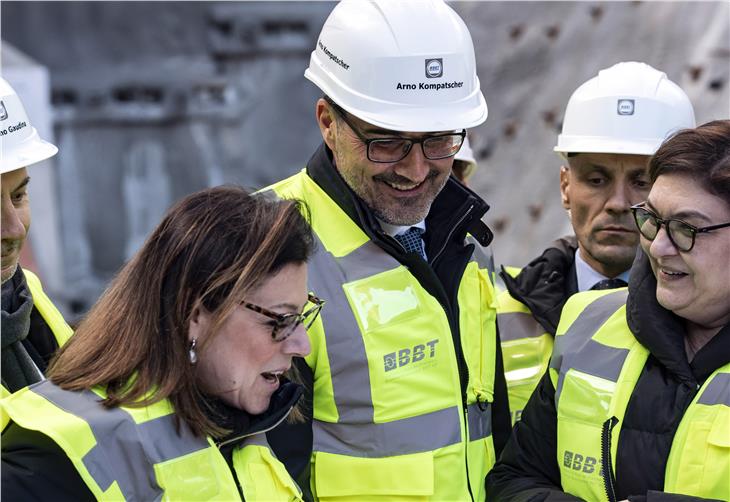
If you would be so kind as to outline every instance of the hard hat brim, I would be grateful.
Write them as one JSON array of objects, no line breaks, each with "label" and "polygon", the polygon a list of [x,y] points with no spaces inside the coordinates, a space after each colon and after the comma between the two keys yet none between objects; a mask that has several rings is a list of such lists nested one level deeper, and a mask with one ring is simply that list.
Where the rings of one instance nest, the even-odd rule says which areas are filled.
[{"label": "hard hat brim", "polygon": [[58,148],[53,144],[41,139],[34,128],[33,137],[29,140],[24,142],[24,144],[14,148],[12,155],[5,155],[4,152],[0,152],[0,173],[7,173],[45,160],[53,156],[58,152]]},{"label": "hard hat brim", "polygon": [[645,155],[649,156],[653,155],[662,143],[662,139],[626,140],[622,140],[607,138],[589,138],[585,137],[571,138],[564,138],[561,136],[558,141],[558,145],[554,147],[554,151],[561,154],[573,153],[577,154],[582,153],[632,154],[633,155]]}]

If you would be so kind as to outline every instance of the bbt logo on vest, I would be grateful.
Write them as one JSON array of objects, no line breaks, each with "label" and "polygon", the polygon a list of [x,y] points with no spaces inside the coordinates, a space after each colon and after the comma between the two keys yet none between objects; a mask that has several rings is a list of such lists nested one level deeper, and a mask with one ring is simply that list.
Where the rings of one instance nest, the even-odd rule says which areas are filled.
[{"label": "bbt logo on vest", "polygon": [[426,360],[426,358],[431,359],[435,357],[436,351],[436,346],[439,340],[435,339],[422,344],[418,344],[410,348],[403,348],[395,352],[388,353],[383,356],[384,362],[384,371],[388,372],[399,368]]},{"label": "bbt logo on vest", "polygon": [[567,450],[565,450],[563,454],[563,467],[587,474],[592,474],[596,473],[601,477],[603,476],[602,467],[602,462],[594,457],[590,456],[585,456],[579,453],[575,453]]}]

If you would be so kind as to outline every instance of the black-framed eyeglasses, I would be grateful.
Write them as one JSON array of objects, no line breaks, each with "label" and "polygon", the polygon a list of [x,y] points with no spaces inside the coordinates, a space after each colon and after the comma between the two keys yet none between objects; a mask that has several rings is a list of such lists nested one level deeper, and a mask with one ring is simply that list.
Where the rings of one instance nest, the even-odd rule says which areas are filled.
[{"label": "black-framed eyeglasses", "polygon": [[326,301],[320,299],[309,293],[308,300],[313,306],[299,314],[291,313],[281,314],[248,302],[241,303],[244,307],[270,318],[275,321],[272,330],[272,339],[276,342],[282,342],[292,335],[298,326],[302,324],[306,330],[314,323]]},{"label": "black-framed eyeglasses", "polygon": [[399,137],[367,138],[351,121],[348,117],[348,113],[336,104],[328,100],[328,102],[337,113],[361,141],[366,145],[368,160],[378,163],[393,163],[404,159],[410,152],[414,144],[420,144],[424,157],[430,160],[438,160],[453,157],[460,150],[466,135],[466,130],[456,133],[448,133],[429,135],[424,136],[419,139]]},{"label": "black-framed eyeglasses", "polygon": [[659,217],[645,206],[644,202],[631,207],[637,227],[642,236],[651,241],[653,241],[662,225],[664,225],[669,239],[679,251],[688,252],[694,247],[696,235],[700,233],[705,233],[730,226],[730,222],[698,228],[690,224],[678,219],[663,219]]}]

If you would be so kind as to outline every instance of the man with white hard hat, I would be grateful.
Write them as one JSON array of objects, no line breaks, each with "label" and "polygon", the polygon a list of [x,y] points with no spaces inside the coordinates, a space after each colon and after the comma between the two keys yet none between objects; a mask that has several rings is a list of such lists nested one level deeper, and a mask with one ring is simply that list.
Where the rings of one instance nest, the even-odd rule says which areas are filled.
[{"label": "man with white hard hat", "polygon": [[509,414],[495,319],[496,295],[484,250],[493,234],[481,220],[489,205],[450,176],[454,156],[462,145],[467,129],[483,123],[487,116],[487,106],[479,86],[471,37],[462,19],[441,0],[344,0],[335,7],[322,29],[305,76],[325,93],[315,106],[317,121],[324,141],[301,172],[270,187],[278,196],[305,200],[320,246],[310,262],[309,287],[328,300],[321,319],[309,329],[313,349],[300,370],[313,392],[306,442],[291,427],[277,428],[268,438],[295,476],[301,468],[314,498],[333,500],[392,500],[417,498],[439,500],[484,500],[484,479],[509,435]]},{"label": "man with white hard hat", "polygon": [[560,170],[560,189],[563,206],[568,212],[575,235],[559,239],[521,270],[513,268],[503,268],[501,275],[507,289],[499,298],[499,325],[513,421],[518,421],[523,408],[546,369],[552,351],[553,339],[563,305],[572,294],[591,289],[606,289],[626,286],[640,237],[631,216],[630,206],[645,201],[649,191],[648,160],[668,136],[679,129],[695,127],[693,107],[685,92],[663,73],[644,63],[624,62],[603,70],[582,85],[572,94],[566,109],[562,131],[554,149],[566,160]]},{"label": "man with white hard hat", "polygon": [[72,332],[61,315],[44,293],[39,280],[32,272],[22,269],[18,262],[21,250],[27,235],[31,217],[28,190],[30,178],[27,171],[28,166],[49,158],[57,153],[56,147],[40,138],[27,115],[24,107],[16,93],[6,80],[0,78],[0,158],[2,201],[2,323],[1,327],[2,347],[2,393],[12,392],[43,379],[43,374],[50,359],[58,347],[70,337]]}]

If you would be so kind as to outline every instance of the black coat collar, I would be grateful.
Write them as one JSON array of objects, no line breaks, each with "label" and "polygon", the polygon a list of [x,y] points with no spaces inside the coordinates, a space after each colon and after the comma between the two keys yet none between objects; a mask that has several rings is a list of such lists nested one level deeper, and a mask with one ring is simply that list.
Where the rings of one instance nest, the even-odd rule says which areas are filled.
[{"label": "black coat collar", "polygon": [[554,335],[558,324],[563,306],[569,297],[577,291],[577,281],[575,269],[575,253],[577,249],[577,239],[573,236],[568,236],[555,241],[538,257],[525,266],[517,276],[513,278],[503,268],[500,274],[507,289],[512,297],[526,305],[530,310],[533,316],[547,332]]}]

